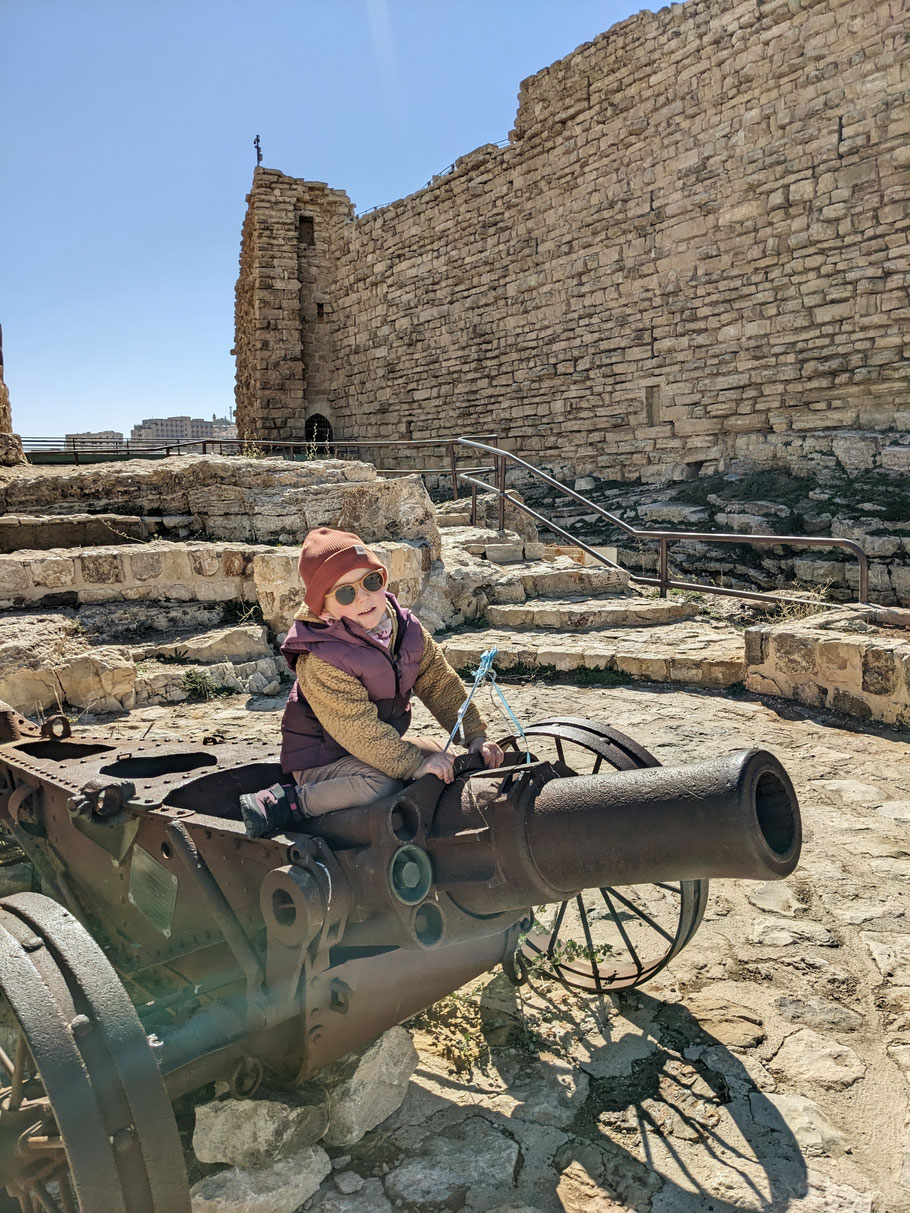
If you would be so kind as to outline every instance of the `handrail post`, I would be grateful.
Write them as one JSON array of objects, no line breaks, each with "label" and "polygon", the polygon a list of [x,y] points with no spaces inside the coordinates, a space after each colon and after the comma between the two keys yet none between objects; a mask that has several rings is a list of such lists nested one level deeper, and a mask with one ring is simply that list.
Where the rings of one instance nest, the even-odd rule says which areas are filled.
[{"label": "handrail post", "polygon": [[668,566],[668,542],[666,536],[661,536],[659,542],[659,598],[667,598]]},{"label": "handrail post", "polygon": [[476,483],[472,483],[471,494],[471,526],[476,528],[477,522],[477,488]]},{"label": "handrail post", "polygon": [[497,479],[498,483],[499,499],[499,532],[505,531],[505,494],[506,472],[506,462],[504,454],[498,457],[498,475]]},{"label": "handrail post", "polygon": [[450,442],[448,446],[452,483],[453,501],[458,501],[458,489],[456,463],[456,454],[454,442]]},{"label": "handrail post", "polygon": [[867,604],[869,601],[869,581],[868,560],[865,553],[861,553],[858,558],[859,568],[859,604]]}]

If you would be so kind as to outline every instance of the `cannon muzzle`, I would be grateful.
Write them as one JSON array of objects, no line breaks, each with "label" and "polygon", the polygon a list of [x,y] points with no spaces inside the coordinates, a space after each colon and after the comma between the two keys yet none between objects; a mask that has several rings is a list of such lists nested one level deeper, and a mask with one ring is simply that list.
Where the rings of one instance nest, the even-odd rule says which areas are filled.
[{"label": "cannon muzzle", "polygon": [[592,775],[551,781],[540,791],[527,822],[528,848],[542,876],[553,887],[574,892],[587,887],[689,879],[730,878],[765,880],[783,878],[793,870],[799,857],[801,835],[798,805],[792,785],[780,762],[766,751],[748,750],[690,766],[642,768],[604,776]]},{"label": "cannon muzzle", "polygon": [[492,913],[514,905],[562,901],[587,888],[714,878],[769,880],[783,878],[793,870],[800,856],[801,832],[798,802],[790,780],[779,760],[765,750],[749,750],[685,766],[659,766],[602,774],[552,779],[544,784],[525,809],[500,824],[493,815],[494,848],[508,855],[500,870],[505,880],[460,888],[457,901],[471,913]]}]

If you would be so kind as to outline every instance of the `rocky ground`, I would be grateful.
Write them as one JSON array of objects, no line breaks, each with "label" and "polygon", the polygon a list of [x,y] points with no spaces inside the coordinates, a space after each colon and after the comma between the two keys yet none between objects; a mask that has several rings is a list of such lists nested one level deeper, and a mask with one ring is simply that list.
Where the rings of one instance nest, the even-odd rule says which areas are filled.
[{"label": "rocky ground", "polygon": [[[500,1213],[634,1210],[638,1213],[720,1213],[731,1210],[798,1213],[896,1213],[910,1209],[910,1156],[906,1120],[910,1071],[910,770],[907,735],[867,729],[781,701],[648,686],[600,688],[524,684],[506,687],[511,705],[523,721],[564,712],[611,723],[634,736],[666,763],[696,759],[759,744],[779,754],[792,774],[803,807],[804,850],[796,875],[783,884],[717,883],[696,939],[645,989],[610,999],[582,999],[542,980],[516,991],[500,973],[459,992],[410,1024],[421,1059],[401,1108],[354,1146],[328,1149],[335,1168],[304,1207],[328,1213],[381,1213],[392,1208],[496,1210]],[[116,736],[189,737],[216,729],[230,738],[277,736],[281,700],[238,697],[205,704],[150,707],[99,725]],[[418,731],[430,730],[428,717],[417,715]]]}]

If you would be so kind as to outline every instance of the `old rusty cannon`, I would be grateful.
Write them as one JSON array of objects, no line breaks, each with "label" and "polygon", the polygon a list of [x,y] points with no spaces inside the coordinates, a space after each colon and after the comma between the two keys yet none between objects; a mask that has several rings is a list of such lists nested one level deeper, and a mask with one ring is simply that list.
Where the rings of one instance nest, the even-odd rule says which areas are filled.
[{"label": "old rusty cannon", "polygon": [[172,1100],[217,1078],[237,1096],[250,1096],[264,1079],[271,1085],[296,1084],[499,963],[518,982],[535,958],[568,984],[597,994],[637,985],[661,970],[693,936],[704,912],[708,877],[775,879],[793,871],[802,839],[796,797],[781,763],[765,751],[750,750],[688,766],[667,767],[617,730],[576,718],[544,720],[526,730],[533,756],[507,738],[508,762],[497,771],[479,770],[465,758],[452,785],[427,775],[385,801],[315,819],[306,832],[251,839],[241,825],[238,796],[272,783],[279,774],[267,743],[228,744],[216,736],[195,744],[138,743],[74,735],[59,716],[39,728],[0,704],[0,821],[32,863],[42,890],[0,899],[0,1183],[23,1210],[98,1213],[181,1213],[191,1206]]}]

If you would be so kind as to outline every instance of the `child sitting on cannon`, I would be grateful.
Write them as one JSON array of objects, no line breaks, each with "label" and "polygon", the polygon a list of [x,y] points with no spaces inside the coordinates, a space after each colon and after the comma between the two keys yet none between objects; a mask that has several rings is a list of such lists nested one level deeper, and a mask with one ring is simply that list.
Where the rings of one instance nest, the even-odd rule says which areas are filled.
[{"label": "child sitting on cannon", "polygon": [[[414,614],[400,605],[387,588],[388,570],[356,534],[323,527],[308,532],[298,564],[305,590],[304,601],[280,649],[296,677],[282,719],[281,765],[289,780],[240,799],[246,831],[254,837],[301,825],[306,818],[370,803],[401,789],[406,781],[430,773],[449,783],[453,778],[454,754],[442,744],[430,739],[405,739],[411,719],[411,696],[415,694],[450,735],[466,694],[459,676]],[[472,702],[461,720],[468,751],[481,754],[487,768],[502,764],[502,749],[486,737],[486,723]]]}]

